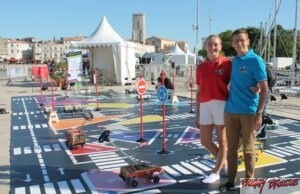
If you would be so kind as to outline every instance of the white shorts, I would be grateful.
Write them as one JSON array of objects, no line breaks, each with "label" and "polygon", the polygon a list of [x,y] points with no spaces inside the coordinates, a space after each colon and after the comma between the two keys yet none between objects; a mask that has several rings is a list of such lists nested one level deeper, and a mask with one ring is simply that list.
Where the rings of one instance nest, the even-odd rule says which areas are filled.
[{"label": "white shorts", "polygon": [[216,125],[224,125],[224,116],[225,102],[227,101],[219,100],[211,100],[211,101],[200,103],[200,107],[199,112],[200,110],[200,115],[199,120],[201,125],[215,124]]}]

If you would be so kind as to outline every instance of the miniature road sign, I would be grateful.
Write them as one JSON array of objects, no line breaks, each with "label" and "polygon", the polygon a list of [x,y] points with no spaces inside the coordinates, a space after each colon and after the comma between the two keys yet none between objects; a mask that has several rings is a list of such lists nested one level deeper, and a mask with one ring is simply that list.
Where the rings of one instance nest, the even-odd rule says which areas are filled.
[{"label": "miniature road sign", "polygon": [[137,90],[139,95],[141,95],[145,94],[147,87],[147,85],[144,79],[140,79],[137,84]]},{"label": "miniature road sign", "polygon": [[164,103],[164,101],[165,103],[168,97],[168,92],[166,88],[167,87],[162,86],[160,87],[158,87],[157,92],[157,96],[160,101]]}]

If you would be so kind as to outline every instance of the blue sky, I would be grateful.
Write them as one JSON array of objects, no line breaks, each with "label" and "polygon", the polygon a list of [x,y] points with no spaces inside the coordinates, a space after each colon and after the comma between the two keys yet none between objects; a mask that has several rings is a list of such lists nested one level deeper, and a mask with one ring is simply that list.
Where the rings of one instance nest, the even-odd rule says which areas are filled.
[{"label": "blue sky", "polygon": [[[144,13],[146,17],[146,37],[154,36],[166,38],[173,40],[182,40],[188,43],[190,48],[194,48],[196,41],[196,32],[192,30],[192,25],[196,23],[197,0],[83,0],[7,0],[1,2],[0,21],[0,36],[4,38],[21,38],[31,36],[35,37],[39,40],[44,40],[63,37],[64,36],[91,35],[100,22],[101,19],[104,15],[113,28],[125,39],[130,39],[132,32],[132,15],[135,13]],[[266,23],[274,14],[274,0],[199,0],[199,42],[198,46],[201,46],[201,38],[208,36],[209,32],[217,34],[226,30],[234,30],[241,27],[246,27],[250,26],[259,28],[261,22]],[[294,28],[295,22],[295,10],[296,0],[283,0],[281,4],[279,14],[277,18],[277,23],[282,25],[286,29],[290,29]],[[211,17],[211,22],[209,22],[209,14]]]}]

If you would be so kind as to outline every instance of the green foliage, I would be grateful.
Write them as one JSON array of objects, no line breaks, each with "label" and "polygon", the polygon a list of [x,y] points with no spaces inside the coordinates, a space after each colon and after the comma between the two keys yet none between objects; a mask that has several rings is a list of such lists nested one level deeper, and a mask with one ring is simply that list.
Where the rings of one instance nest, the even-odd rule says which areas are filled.
[{"label": "green foliage", "polygon": [[66,62],[62,61],[61,62],[54,64],[54,69],[53,73],[50,74],[50,77],[53,79],[58,81],[59,80],[64,80],[66,77],[67,71],[67,67],[68,67]]},{"label": "green foliage", "polygon": [[[293,36],[294,30],[285,30],[281,25],[277,25],[276,51],[276,57],[292,57],[293,45]],[[250,48],[254,49],[255,52],[261,55],[266,58],[265,54],[268,47],[266,46],[267,38],[267,32],[259,28],[251,27],[245,27],[249,35],[250,43]],[[222,48],[224,55],[229,57],[236,55],[236,53],[232,46],[231,39],[232,30],[227,30],[219,34],[222,40]],[[273,38],[274,30],[270,31],[271,38],[270,40],[271,44],[270,49],[270,54],[272,58],[273,54]],[[298,37],[297,49],[298,53],[297,61],[299,61],[300,53],[300,41]],[[197,53],[202,56],[206,57],[206,52],[203,44],[203,48]],[[299,37],[300,36],[300,32],[298,32]],[[263,51],[263,53],[259,53]]]}]

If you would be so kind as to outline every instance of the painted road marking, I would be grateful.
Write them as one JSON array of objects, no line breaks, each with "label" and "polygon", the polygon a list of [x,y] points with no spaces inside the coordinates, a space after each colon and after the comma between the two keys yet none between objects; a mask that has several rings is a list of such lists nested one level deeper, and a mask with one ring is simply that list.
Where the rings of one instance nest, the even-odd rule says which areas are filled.
[{"label": "painted road marking", "polygon": [[20,188],[16,188],[15,191],[16,194],[26,194],[26,192],[25,187],[18,187]]},{"label": "painted road marking", "polygon": [[[270,166],[278,164],[286,163],[287,161],[287,160],[280,158],[282,157],[277,157],[274,155],[270,153],[265,152],[265,149],[264,152],[261,154],[260,154],[256,163],[256,168],[262,168],[260,167]],[[238,166],[238,172],[243,171],[245,170],[244,163],[242,163],[242,164]]]},{"label": "painted road marking", "polygon": [[76,193],[81,193],[86,192],[86,191],[83,186],[79,179],[75,179],[71,180],[71,182],[74,188]]},{"label": "painted road marking", "polygon": [[180,173],[171,168],[172,167],[166,166],[161,167],[163,168],[165,172],[166,172],[174,177],[176,177],[180,176]]},{"label": "painted road marking", "polygon": [[44,183],[45,193],[48,194],[56,194],[55,188],[53,184],[54,183],[46,183],[45,185]]},{"label": "painted road marking", "polygon": [[292,147],[290,146],[287,146],[283,147],[277,147],[275,148],[285,151],[283,152],[291,153],[297,155],[299,155],[300,154],[299,151],[294,150],[290,149]]},{"label": "painted road marking", "polygon": [[60,144],[53,144],[54,151],[60,151],[61,149],[62,148],[58,145]]},{"label": "painted road marking", "polygon": [[44,123],[43,124],[39,125],[41,124],[37,124],[33,126],[34,125],[29,125],[25,126],[27,125],[22,125],[18,126],[16,125],[12,126],[12,129],[15,131],[20,130],[24,130],[28,128],[28,129],[30,128],[34,128],[38,129],[43,128],[48,128],[48,124]]},{"label": "painted road marking", "polygon": [[[76,194],[77,193],[85,193],[87,192],[82,183],[80,180],[81,179],[73,179],[71,180],[62,181],[56,182],[50,182],[43,184],[38,185],[40,184],[26,186],[22,187],[18,187],[14,189],[16,194],[38,194],[42,193],[51,194],[61,193],[66,194],[70,194],[74,193],[70,187],[68,186],[71,185],[74,189]],[[29,187],[29,193],[27,192],[26,191],[26,187]],[[68,185],[68,181],[70,181],[70,182]]]},{"label": "painted road marking", "polygon": [[111,171],[102,171],[92,170],[88,172],[82,173],[82,176],[91,191],[90,193],[111,193],[107,191],[110,191],[118,193],[139,192],[144,191],[141,193],[146,193],[145,189],[156,189],[157,187],[161,187],[174,184],[176,183],[176,181],[165,173],[159,175],[160,179],[160,183],[154,184],[148,180],[143,178],[137,178],[138,183],[138,187],[137,188],[133,188],[127,185],[125,181],[121,178],[118,176],[119,172],[119,168],[115,170]]},{"label": "painted road marking", "polygon": [[161,193],[163,192],[158,189],[153,189],[151,190],[145,190],[141,192],[135,192],[135,194],[154,194]]},{"label": "painted road marking", "polygon": [[281,119],[277,122],[280,124],[291,124],[297,122],[298,122],[298,121],[290,119]]},{"label": "painted road marking", "polygon": [[30,188],[30,193],[38,194],[42,193],[41,192],[39,188],[39,185],[31,185]]},{"label": "painted road marking", "polygon": [[187,168],[195,173],[202,174],[203,174],[205,173],[201,170],[190,164],[186,162],[181,162],[181,165],[185,166]]},{"label": "painted road marking", "polygon": [[183,114],[177,114],[166,116],[167,119],[173,120],[184,119],[190,117],[195,117],[195,115],[190,113],[187,113]]},{"label": "painted road marking", "polygon": [[200,168],[204,170],[205,171],[209,171],[212,169],[208,167],[198,161],[193,161],[195,162],[191,162],[191,163]]},{"label": "painted road marking", "polygon": [[[43,151],[46,152],[57,151],[61,151],[62,149],[59,144],[52,144],[51,145],[46,144],[47,145],[42,145],[42,150],[40,146],[36,146],[32,147],[27,146],[22,149],[21,147],[15,148],[14,149],[13,155],[14,153],[14,155],[18,155],[22,154],[22,150],[23,150],[23,154],[32,154],[33,152],[36,153],[42,153]],[[52,150],[51,146],[52,145],[53,149]]]},{"label": "painted road marking", "polygon": [[31,148],[29,147],[24,147],[24,154],[31,154],[32,152]]},{"label": "painted road marking", "polygon": [[128,165],[129,164],[122,159],[127,158],[125,157],[121,157],[115,153],[109,152],[111,153],[107,152],[109,153],[103,153],[88,155],[95,164],[98,168],[98,169],[105,170],[118,168],[122,166]]},{"label": "painted road marking", "polygon": [[14,148],[14,153],[13,151],[14,155],[20,155],[21,153],[21,148]]},{"label": "painted road marking", "polygon": [[275,152],[271,150],[265,150],[263,151],[272,155],[274,155],[280,157],[284,157],[286,156]]},{"label": "painted road marking", "polygon": [[50,145],[43,145],[43,148],[45,152],[49,152],[53,150],[51,148]]},{"label": "painted road marking", "polygon": [[57,182],[59,189],[62,194],[72,194],[72,192],[71,192],[69,187],[66,181],[59,181],[61,182]]},{"label": "painted road marking", "polygon": [[[207,163],[209,161],[204,160],[200,162],[199,161],[195,161],[190,163],[186,162],[181,162],[180,164],[176,164],[169,166],[163,166],[164,171],[174,177],[179,177],[185,175],[189,175],[195,173],[206,176],[205,172],[203,171],[211,171],[212,168],[210,168],[203,164],[203,163]],[[197,178],[199,178],[198,176]]]},{"label": "painted road marking", "polygon": [[175,164],[170,166],[174,168],[185,175],[188,175],[193,174],[185,168],[178,164]]}]

